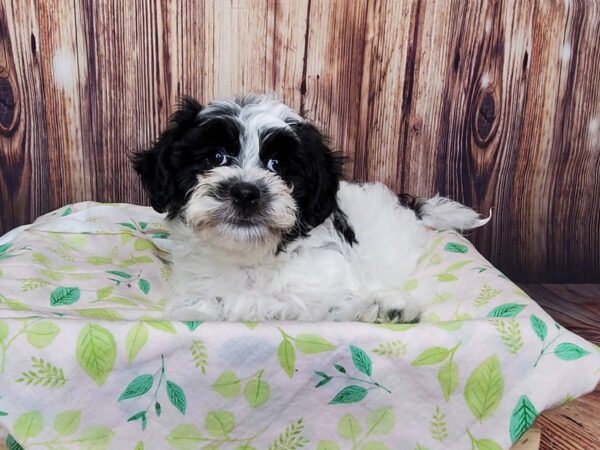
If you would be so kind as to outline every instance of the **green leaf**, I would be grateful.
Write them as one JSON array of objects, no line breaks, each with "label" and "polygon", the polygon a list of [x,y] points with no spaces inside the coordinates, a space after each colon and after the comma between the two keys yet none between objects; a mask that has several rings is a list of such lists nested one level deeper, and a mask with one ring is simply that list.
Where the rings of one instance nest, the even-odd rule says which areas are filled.
[{"label": "green leaf", "polygon": [[71,214],[73,210],[72,209],[71,207],[67,207],[63,212],[61,215],[61,217],[63,217]]},{"label": "green leaf", "polygon": [[61,413],[57,415],[55,419],[53,424],[56,431],[59,435],[64,436],[68,436],[74,434],[77,430],[79,428],[81,416],[81,411],[77,410],[69,410]]},{"label": "green leaf", "polygon": [[349,385],[336,394],[336,395],[328,404],[345,404],[358,402],[362,400],[367,396],[368,390],[360,386],[354,385]]},{"label": "green leaf", "polygon": [[103,300],[107,298],[111,295],[113,291],[113,287],[112,286],[108,286],[108,287],[101,288],[97,290],[96,295],[96,299],[99,300]]},{"label": "green leaf", "polygon": [[369,429],[372,433],[385,435],[390,433],[393,428],[395,420],[395,416],[391,406],[380,408],[370,412],[367,417],[367,425]]},{"label": "green leaf", "polygon": [[441,366],[438,372],[437,377],[439,383],[443,394],[446,401],[449,401],[450,397],[454,392],[458,384],[459,378],[459,370],[457,364],[453,361],[448,361],[447,363]]},{"label": "green leaf", "polygon": [[152,375],[148,374],[144,374],[137,377],[131,381],[125,389],[120,396],[118,400],[120,401],[137,397],[141,396],[148,392],[152,387],[154,379]]},{"label": "green leaf", "polygon": [[453,242],[449,242],[444,246],[444,250],[448,252],[464,254],[468,252],[468,248],[466,245],[459,243]]},{"label": "green leaf", "polygon": [[384,443],[377,441],[370,441],[366,443],[361,447],[361,450],[389,450],[389,449]]},{"label": "green leaf", "polygon": [[352,359],[355,366],[360,372],[366,375],[371,376],[372,372],[372,362],[370,358],[365,351],[356,346],[350,345],[351,355],[352,353]]},{"label": "green leaf", "polygon": [[143,441],[138,441],[134,449],[135,450],[144,450],[144,445]]},{"label": "green leaf", "polygon": [[338,433],[342,438],[355,441],[354,440],[358,438],[361,433],[361,427],[359,422],[352,414],[348,413],[342,417],[338,423]]},{"label": "green leaf", "polygon": [[32,346],[38,349],[44,348],[51,344],[56,337],[60,332],[59,327],[53,323],[48,321],[44,321],[36,323],[27,330],[27,340]]},{"label": "green leaf", "polygon": [[211,411],[206,416],[204,425],[206,431],[210,434],[214,436],[224,436],[232,432],[235,427],[235,420],[234,416],[231,412],[227,411]]},{"label": "green leaf", "polygon": [[108,308],[88,308],[84,309],[79,309],[75,311],[82,317],[104,320],[114,321],[123,319],[123,316],[118,312]]},{"label": "green leaf", "polygon": [[155,402],[155,412],[158,418],[159,417],[160,417],[162,410],[161,404],[159,402]]},{"label": "green leaf", "polygon": [[167,442],[174,448],[178,450],[195,450],[202,439],[201,435],[196,426],[189,424],[180,424],[173,429],[166,438]]},{"label": "green leaf", "polygon": [[431,347],[420,353],[418,357],[410,364],[414,367],[424,366],[429,365],[434,365],[439,363],[443,361],[449,356],[450,352],[447,348],[441,347]]},{"label": "green leaf", "polygon": [[143,293],[147,295],[150,291],[151,287],[149,282],[147,280],[143,279],[139,279],[138,281],[138,285],[140,289]]},{"label": "green leaf", "polygon": [[2,321],[0,321],[0,343],[1,343],[5,340],[9,333],[9,329],[7,325]]},{"label": "green leaf", "polygon": [[317,335],[311,334],[303,334],[296,336],[295,343],[299,351],[305,354],[312,354],[329,351],[336,349],[336,346],[331,343],[325,339]]},{"label": "green leaf", "polygon": [[52,261],[47,257],[44,255],[40,253],[33,253],[32,255],[32,259],[47,267],[52,265]]},{"label": "green leaf", "polygon": [[50,306],[60,306],[69,305],[73,304],[79,300],[81,294],[79,288],[75,287],[59,287],[52,292],[50,296]]},{"label": "green leaf", "polygon": [[4,411],[0,411],[0,417],[3,417],[8,415],[9,414]]},{"label": "green leaf", "polygon": [[432,438],[438,441],[442,442],[448,435],[447,427],[447,423],[445,418],[445,414],[443,414],[439,406],[436,407],[431,419],[429,428]]},{"label": "green leaf", "polygon": [[230,371],[224,371],[217,379],[212,386],[213,390],[220,394],[222,396],[226,398],[233,398],[239,395],[241,390],[240,381],[236,374]]},{"label": "green leaf", "polygon": [[166,239],[169,237],[169,233],[163,232],[159,232],[161,233],[153,233],[151,237],[155,239]]},{"label": "green leaf", "polygon": [[248,382],[245,387],[244,391],[244,395],[249,404],[254,409],[258,408],[263,405],[269,400],[270,394],[270,388],[269,384],[265,381],[259,378],[260,379],[254,379]]},{"label": "green leaf", "polygon": [[38,411],[31,411],[18,417],[13,424],[12,433],[18,440],[24,441],[30,438],[38,437],[43,430],[43,419],[42,414]]},{"label": "green leaf", "polygon": [[121,225],[135,231],[137,231],[137,229],[134,224],[128,223],[119,223],[119,225]]},{"label": "green leaf", "polygon": [[172,334],[176,334],[176,330],[172,322],[161,320],[144,320],[144,324],[145,323],[153,328],[158,330],[161,331]]},{"label": "green leaf", "polygon": [[537,317],[536,315],[532,314],[530,318],[530,321],[533,329],[535,333],[539,338],[543,342],[547,336],[547,326],[544,321]]},{"label": "green leaf", "polygon": [[84,430],[81,436],[76,440],[80,445],[80,450],[103,450],[107,449],[115,433],[109,428],[102,426],[90,426]]},{"label": "green leaf", "polygon": [[561,343],[554,349],[553,353],[559,358],[563,360],[574,360],[579,359],[589,354],[590,353],[577,345],[570,343]]},{"label": "green leaf", "polygon": [[132,277],[131,275],[125,272],[119,271],[105,271],[109,274],[113,275],[118,276],[125,279],[131,279]]},{"label": "green leaf", "polygon": [[187,405],[185,393],[181,387],[175,383],[171,381],[167,381],[166,386],[167,394],[170,401],[182,414],[185,414]]},{"label": "green leaf", "polygon": [[490,439],[480,439],[475,441],[475,443],[477,450],[502,450],[502,447],[496,442]]},{"label": "green leaf", "polygon": [[340,448],[335,442],[331,441],[320,441],[318,442],[316,450],[340,450]]},{"label": "green leaf", "polygon": [[40,358],[32,357],[32,370],[22,372],[21,377],[15,381],[19,383],[24,383],[27,385],[33,384],[35,386],[39,385],[52,388],[62,386],[66,383],[63,370]]},{"label": "green leaf", "polygon": [[76,351],[77,360],[80,366],[99,386],[103,385],[114,366],[116,355],[116,343],[114,337],[110,331],[97,324],[88,324],[82,328],[77,342]]},{"label": "green leaf", "polygon": [[190,348],[193,362],[195,367],[200,369],[203,375],[206,373],[206,368],[208,364],[208,357],[206,345],[202,341],[193,339]]},{"label": "green leaf", "polygon": [[490,311],[487,315],[487,317],[496,318],[511,318],[516,316],[528,305],[522,304],[508,303],[499,306]]},{"label": "green leaf", "polygon": [[467,404],[472,413],[479,421],[483,421],[492,415],[498,407],[502,398],[504,387],[504,382],[500,364],[497,355],[494,354],[482,362],[471,374],[467,380],[464,391],[464,396]]},{"label": "green leaf", "polygon": [[93,265],[108,265],[113,263],[112,259],[107,257],[95,256],[91,256],[86,259],[87,262]]},{"label": "green leaf", "polygon": [[146,250],[151,249],[155,246],[153,244],[150,240],[146,239],[137,239],[134,244],[134,248],[139,251],[143,251]]},{"label": "green leaf", "polygon": [[441,273],[437,275],[437,277],[438,281],[442,282],[446,282],[455,281],[458,279],[456,276],[450,273]]},{"label": "green leaf", "polygon": [[393,341],[380,343],[378,347],[372,350],[374,354],[375,353],[389,358],[400,358],[405,355],[406,351],[406,345],[402,342],[398,340]]},{"label": "green leaf", "polygon": [[345,373],[347,373],[346,369],[342,366],[338,364],[334,364],[334,367],[341,373],[347,374]]},{"label": "green leaf", "polygon": [[183,323],[187,326],[190,331],[194,331],[204,322],[200,321],[184,321]]},{"label": "green leaf", "polygon": [[24,450],[22,446],[15,440],[13,436],[9,434],[6,439],[5,443],[6,443],[7,450]]},{"label": "green leaf", "polygon": [[130,364],[133,362],[139,352],[147,342],[149,333],[147,328],[144,322],[137,322],[131,329],[128,333],[126,337],[126,347],[127,359]]},{"label": "green leaf", "polygon": [[512,413],[509,428],[511,440],[513,444],[520,439],[521,436],[530,428],[538,414],[537,410],[528,398],[523,395],[519,399]]},{"label": "green leaf", "polygon": [[316,387],[314,388],[318,388],[328,383],[332,380],[332,377],[330,376],[326,376],[314,386]]},{"label": "green leaf", "polygon": [[288,376],[288,377],[292,378],[294,374],[295,368],[296,357],[294,348],[290,341],[286,338],[280,343],[277,354],[280,365],[284,370]]},{"label": "green leaf", "polygon": [[462,261],[458,261],[452,264],[446,268],[445,272],[447,273],[455,271],[460,269],[468,264],[472,262],[472,260],[464,260]]},{"label": "green leaf", "polygon": [[12,245],[12,243],[8,243],[0,245],[0,255],[3,255]]}]

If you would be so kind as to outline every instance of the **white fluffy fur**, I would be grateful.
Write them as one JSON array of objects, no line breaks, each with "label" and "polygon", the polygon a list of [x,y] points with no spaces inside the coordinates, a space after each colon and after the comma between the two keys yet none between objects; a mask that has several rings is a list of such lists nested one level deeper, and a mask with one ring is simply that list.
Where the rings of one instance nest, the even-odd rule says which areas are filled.
[{"label": "white fluffy fur", "polygon": [[[393,192],[381,184],[360,184],[342,183],[338,195],[339,203],[355,230],[358,243],[351,247],[334,229],[331,218],[312,230],[308,237],[294,241],[287,248],[285,253],[254,251],[248,247],[239,250],[216,248],[188,227],[176,224],[175,237],[178,243],[173,251],[174,273],[172,284],[174,295],[172,315],[176,319],[194,320],[284,320],[295,319],[309,321],[335,320],[346,321],[358,320],[372,322],[388,310],[403,310],[403,320],[412,320],[418,316],[422,299],[416,299],[403,292],[402,285],[412,275],[428,233],[426,225],[442,223],[463,228],[471,228],[479,225],[478,215],[468,208],[439,198],[431,199],[430,219],[423,221],[417,219],[413,211],[401,206]],[[445,207],[450,207],[451,214],[444,221]]]},{"label": "white fluffy fur", "polygon": [[[239,252],[245,258],[248,252],[272,253],[276,250],[282,234],[294,225],[296,218],[295,202],[292,197],[290,188],[277,176],[271,172],[257,168],[243,168],[235,167],[218,167],[212,170],[208,174],[198,177],[198,183],[192,192],[190,199],[182,215],[184,220],[187,225],[194,227],[196,236],[204,243],[204,247],[213,247],[211,243],[218,242],[220,247],[224,246],[228,254]],[[231,178],[236,178],[245,182],[254,183],[261,182],[271,199],[268,209],[265,213],[265,224],[256,223],[252,225],[242,226],[233,223],[235,219],[235,212],[230,202],[224,202],[206,194],[220,182]],[[214,251],[219,251],[215,246]]]},{"label": "white fluffy fur", "polygon": [[435,197],[426,200],[421,206],[420,210],[422,215],[422,219],[425,225],[438,230],[447,230],[452,229],[465,230],[483,226],[491,220],[491,213],[487,218],[481,219],[479,214],[472,210],[467,208],[461,204],[447,198],[436,195]]}]

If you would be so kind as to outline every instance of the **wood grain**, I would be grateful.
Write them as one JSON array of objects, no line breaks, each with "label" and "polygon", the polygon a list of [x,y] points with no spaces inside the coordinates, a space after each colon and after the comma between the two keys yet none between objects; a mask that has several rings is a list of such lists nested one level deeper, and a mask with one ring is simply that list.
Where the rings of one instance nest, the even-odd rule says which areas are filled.
[{"label": "wood grain", "polygon": [[494,215],[491,224],[469,236],[485,256],[516,281],[543,282],[600,282],[600,55],[600,2],[595,0],[550,1],[492,0],[466,2],[461,0],[161,0],[131,3],[114,0],[0,0],[0,234],[62,205],[81,200],[147,202],[127,159],[128,151],[147,144],[165,124],[180,95],[192,94],[204,102],[245,92],[273,92],[321,126],[331,136],[334,147],[346,154],[349,179],[383,181],[395,190],[424,196],[439,192]]}]

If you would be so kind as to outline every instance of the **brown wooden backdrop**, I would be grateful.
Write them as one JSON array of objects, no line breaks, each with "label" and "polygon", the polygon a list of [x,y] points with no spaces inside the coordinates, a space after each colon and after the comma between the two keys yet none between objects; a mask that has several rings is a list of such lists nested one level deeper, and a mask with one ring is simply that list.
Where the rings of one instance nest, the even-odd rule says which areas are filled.
[{"label": "brown wooden backdrop", "polygon": [[400,0],[329,1],[325,0],[88,1],[78,0],[0,0],[0,233],[65,204],[82,200],[147,202],[127,161],[127,150],[145,144],[160,131],[180,94],[193,94],[203,101],[250,91],[276,93],[320,125],[349,158],[347,173],[350,178],[382,181],[397,190],[426,196],[438,191],[484,211],[495,208],[492,223],[472,237],[483,253],[504,271],[518,281],[600,281],[600,1],[500,0],[496,1]]}]

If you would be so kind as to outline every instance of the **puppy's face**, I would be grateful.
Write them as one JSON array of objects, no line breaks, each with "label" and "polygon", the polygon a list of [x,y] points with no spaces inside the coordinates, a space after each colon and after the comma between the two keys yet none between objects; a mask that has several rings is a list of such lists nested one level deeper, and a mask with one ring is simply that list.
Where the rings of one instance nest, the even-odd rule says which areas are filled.
[{"label": "puppy's face", "polygon": [[340,159],[331,152],[318,130],[282,103],[267,97],[248,97],[240,100],[215,102],[204,108],[191,98],[184,99],[178,111],[172,116],[168,127],[151,148],[134,156],[134,166],[149,194],[152,205],[158,212],[167,212],[170,219],[178,219],[191,228],[198,237],[210,244],[225,249],[275,251],[289,241],[303,235],[334,213],[336,227],[347,236],[349,228],[337,206],[336,199],[341,169]]}]

